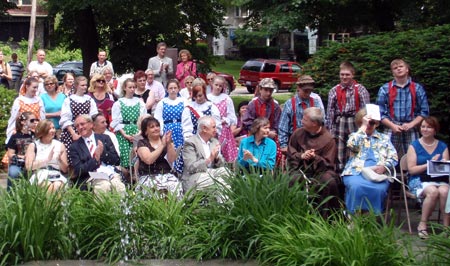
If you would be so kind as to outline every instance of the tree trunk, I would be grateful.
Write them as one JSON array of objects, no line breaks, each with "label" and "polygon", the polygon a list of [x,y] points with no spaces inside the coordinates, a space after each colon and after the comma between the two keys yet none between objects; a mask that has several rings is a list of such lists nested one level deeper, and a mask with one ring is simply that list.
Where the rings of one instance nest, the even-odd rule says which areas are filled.
[{"label": "tree trunk", "polygon": [[35,34],[36,14],[36,0],[32,0],[32,7],[31,11],[30,24],[28,42],[27,61],[27,69],[29,64],[32,60],[33,54],[34,40]]},{"label": "tree trunk", "polygon": [[85,77],[89,78],[90,65],[97,60],[97,56],[99,47],[99,38],[96,26],[94,15],[92,10],[89,6],[86,9],[80,10],[76,16],[75,21],[76,25],[75,27],[82,54],[83,66],[83,70]]}]

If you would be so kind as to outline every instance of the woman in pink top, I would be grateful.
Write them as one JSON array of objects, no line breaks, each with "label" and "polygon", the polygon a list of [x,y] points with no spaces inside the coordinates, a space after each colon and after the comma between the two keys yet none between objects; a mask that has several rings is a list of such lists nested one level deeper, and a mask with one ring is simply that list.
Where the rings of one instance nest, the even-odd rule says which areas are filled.
[{"label": "woman in pink top", "polygon": [[193,76],[195,79],[197,76],[197,68],[196,63],[192,61],[192,56],[191,54],[188,50],[184,49],[179,52],[179,62],[180,62],[177,66],[176,74],[176,78],[180,81],[181,88],[185,88],[184,79],[188,76]]}]

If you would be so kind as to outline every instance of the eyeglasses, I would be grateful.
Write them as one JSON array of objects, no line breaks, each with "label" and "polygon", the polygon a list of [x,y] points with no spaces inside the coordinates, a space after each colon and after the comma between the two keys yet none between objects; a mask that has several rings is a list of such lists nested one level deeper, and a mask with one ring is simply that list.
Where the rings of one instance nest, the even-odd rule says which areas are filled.
[{"label": "eyeglasses", "polygon": [[37,119],[30,119],[29,121],[32,123],[38,122],[41,120]]},{"label": "eyeglasses", "polygon": [[214,80],[212,79],[214,78],[210,78],[206,80],[211,81]]},{"label": "eyeglasses", "polygon": [[45,83],[46,86],[50,85],[54,85],[56,83],[51,82],[49,83]]},{"label": "eyeglasses", "polygon": [[103,80],[96,80],[96,82],[101,83],[105,83],[107,81]]},{"label": "eyeglasses", "polygon": [[34,75],[30,77],[35,78],[36,78],[36,79],[40,77],[38,75]]},{"label": "eyeglasses", "polygon": [[185,84],[192,84],[194,82],[185,82]]}]

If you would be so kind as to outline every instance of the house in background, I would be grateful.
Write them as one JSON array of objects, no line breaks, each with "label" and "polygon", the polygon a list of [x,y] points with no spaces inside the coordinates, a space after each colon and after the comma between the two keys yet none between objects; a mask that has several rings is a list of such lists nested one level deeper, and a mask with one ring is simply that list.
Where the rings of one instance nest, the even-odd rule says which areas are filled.
[{"label": "house in background", "polygon": [[[24,39],[28,41],[31,14],[31,0],[7,0],[17,5],[17,9],[11,9],[7,12],[9,16],[7,16],[0,18],[0,41],[5,42],[10,41],[13,43],[17,43]],[[49,43],[49,39],[48,37],[51,29],[47,11],[43,7],[39,5],[39,1],[37,1],[35,37],[35,41],[38,47],[48,47]]]},{"label": "house in background", "polygon": [[[277,37],[271,39],[268,38],[260,40],[260,45],[278,47],[280,50],[280,59],[289,59],[293,60],[300,59],[299,56],[303,58],[304,57],[315,52],[317,45],[317,31],[307,28],[303,31],[296,30],[291,32],[280,33]],[[228,36],[221,35],[217,38],[213,38],[211,45],[214,56],[221,56],[229,58],[234,58],[239,57],[240,54],[238,45],[236,41],[235,29],[243,28],[246,20],[251,13],[251,11],[237,6],[232,6],[227,9],[226,16],[224,16],[224,25],[226,25]]]}]

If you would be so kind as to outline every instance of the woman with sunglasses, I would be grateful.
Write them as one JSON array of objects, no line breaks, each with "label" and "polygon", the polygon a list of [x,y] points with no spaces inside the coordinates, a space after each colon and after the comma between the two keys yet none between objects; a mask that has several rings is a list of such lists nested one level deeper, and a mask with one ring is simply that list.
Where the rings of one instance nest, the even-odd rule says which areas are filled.
[{"label": "woman with sunglasses", "polygon": [[20,94],[14,101],[11,110],[11,115],[8,121],[6,144],[11,136],[15,132],[16,122],[17,117],[24,112],[32,112],[37,119],[41,119],[45,118],[45,110],[43,102],[41,98],[37,96],[37,93],[39,84],[38,80],[32,78],[28,78],[25,82]]},{"label": "woman with sunglasses", "polygon": [[397,164],[398,160],[397,153],[388,135],[380,133],[376,129],[381,121],[374,120],[367,114],[366,107],[359,110],[355,116],[355,124],[359,127],[358,131],[351,134],[347,142],[347,146],[351,153],[342,174],[344,184],[346,188],[345,199],[346,208],[352,214],[359,212],[363,212],[372,211],[376,214],[380,214],[383,210],[384,206],[384,201],[387,195],[387,191],[389,187],[389,181],[376,182],[370,181],[363,177],[361,168],[370,167],[378,174],[384,174],[387,170],[386,168],[393,169]]},{"label": "woman with sunglasses", "polygon": [[57,90],[57,78],[54,76],[49,76],[44,80],[44,84],[46,93],[40,95],[43,102],[46,114],[45,118],[52,121],[56,131],[57,138],[59,138],[61,133],[61,128],[59,124],[59,121],[61,117],[61,111],[63,103],[66,97],[65,95]]},{"label": "woman with sunglasses", "polygon": [[7,155],[9,163],[8,171],[8,175],[10,178],[7,183],[8,190],[12,185],[12,180],[16,180],[21,176],[24,171],[25,163],[25,155],[28,145],[33,142],[34,138],[34,131],[39,120],[36,117],[32,112],[24,112],[18,116],[15,122],[16,133],[13,134],[6,145],[7,149]]},{"label": "woman with sunglasses", "polygon": [[97,106],[98,111],[103,113],[106,119],[109,127],[112,120],[111,111],[112,107],[114,103],[114,98],[112,94],[112,91],[106,83],[105,77],[101,74],[94,74],[90,81],[90,86],[88,90],[89,94],[95,102]]},{"label": "woman with sunglasses", "polygon": [[[75,93],[71,95],[65,99],[61,110],[61,114],[60,125],[62,129],[61,138],[61,142],[63,142],[67,151],[74,140],[78,140],[80,137],[74,125],[75,118],[82,114],[88,114],[92,116],[98,113],[97,105],[94,101],[90,96],[86,95],[87,85],[88,80],[85,76],[76,77],[74,84],[75,89]],[[70,155],[69,160],[70,162]]]},{"label": "woman with sunglasses", "polygon": [[180,90],[179,93],[186,101],[191,101],[192,99],[192,95],[193,81],[196,79],[192,76],[187,76],[184,80],[185,87]]}]

